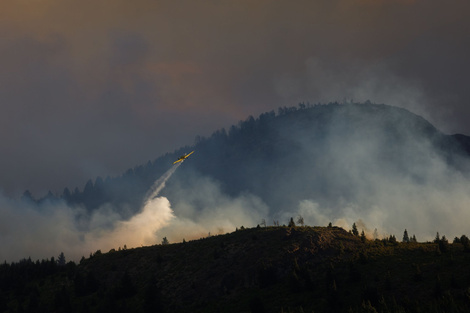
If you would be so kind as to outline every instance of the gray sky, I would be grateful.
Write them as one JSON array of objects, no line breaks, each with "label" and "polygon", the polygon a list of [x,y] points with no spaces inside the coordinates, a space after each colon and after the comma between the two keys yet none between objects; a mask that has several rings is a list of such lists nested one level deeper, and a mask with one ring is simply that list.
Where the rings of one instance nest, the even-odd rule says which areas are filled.
[{"label": "gray sky", "polygon": [[28,188],[38,197],[50,190],[60,193],[65,186],[82,188],[87,179],[98,176],[117,175],[129,168],[193,142],[196,135],[208,135],[217,128],[228,127],[241,119],[283,106],[293,106],[302,101],[313,103],[351,99],[401,106],[423,116],[444,132],[470,134],[470,93],[468,74],[470,70],[470,2],[463,0],[447,1],[425,0],[231,1],[81,0],[17,0],[0,2],[0,173],[0,188],[4,194],[16,196]]}]

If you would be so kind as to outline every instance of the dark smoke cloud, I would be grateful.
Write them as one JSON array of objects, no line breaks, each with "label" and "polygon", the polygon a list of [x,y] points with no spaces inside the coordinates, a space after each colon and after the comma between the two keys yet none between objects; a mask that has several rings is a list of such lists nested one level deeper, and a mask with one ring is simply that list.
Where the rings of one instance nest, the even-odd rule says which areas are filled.
[{"label": "dark smoke cloud", "polygon": [[211,1],[106,1],[100,2],[47,0],[34,2],[8,1],[0,3],[0,65],[2,72],[0,77],[1,189],[13,196],[28,188],[39,196],[51,189],[58,193],[65,187],[83,186],[89,177],[116,175],[131,167],[192,142],[196,135],[207,135],[217,128],[227,127],[241,119],[300,101],[321,102],[352,98],[357,101],[368,100],[406,107],[428,118],[446,132],[470,133],[469,122],[467,76],[469,69],[469,2],[464,0],[444,4],[438,0],[396,1],[339,0],[323,2],[301,1],[294,2],[244,1],[215,3]]}]

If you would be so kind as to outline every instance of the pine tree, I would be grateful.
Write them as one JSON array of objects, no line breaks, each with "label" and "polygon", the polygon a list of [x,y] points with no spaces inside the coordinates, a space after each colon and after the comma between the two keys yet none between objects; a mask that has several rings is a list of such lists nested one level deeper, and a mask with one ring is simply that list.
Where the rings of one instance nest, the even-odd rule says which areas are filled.
[{"label": "pine tree", "polygon": [[353,223],[352,228],[352,234],[355,236],[359,236],[359,233],[357,227],[355,223]]},{"label": "pine tree", "polygon": [[442,251],[440,252],[447,252],[449,249],[449,243],[445,235],[444,234],[439,242],[438,242],[440,250]]},{"label": "pine tree", "polygon": [[32,194],[29,190],[26,190],[21,197],[22,202],[23,201],[26,201],[35,202],[34,198]]},{"label": "pine tree", "polygon": [[403,240],[401,241],[408,243],[410,242],[410,240],[407,230],[405,229],[403,236]]},{"label": "pine tree", "polygon": [[57,264],[60,266],[65,266],[66,264],[66,260],[63,252],[62,251],[58,257],[57,262]]},{"label": "pine tree", "polygon": [[364,230],[362,230],[361,235],[360,237],[362,242],[365,243],[366,241],[366,236]]},{"label": "pine tree", "polygon": [[470,246],[470,242],[469,238],[465,235],[463,235],[460,237],[460,241],[463,246],[467,251]]},{"label": "pine tree", "polygon": [[433,242],[435,243],[439,243],[440,239],[440,236],[438,231],[436,235],[436,236]]}]

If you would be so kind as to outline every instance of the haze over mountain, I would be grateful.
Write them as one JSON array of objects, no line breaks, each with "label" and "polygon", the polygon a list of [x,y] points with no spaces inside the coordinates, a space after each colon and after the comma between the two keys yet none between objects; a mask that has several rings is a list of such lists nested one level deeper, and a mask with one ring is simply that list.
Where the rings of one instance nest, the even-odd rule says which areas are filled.
[{"label": "haze over mountain", "polygon": [[367,0],[293,1],[249,0],[227,1],[101,0],[98,5],[93,1],[61,0],[21,1],[0,1],[0,69],[0,156],[0,193],[18,198],[25,189],[41,195],[48,191],[59,192],[66,186],[83,186],[89,177],[118,175],[131,166],[140,164],[192,142],[195,135],[209,136],[212,131],[285,105],[295,105],[300,102],[323,103],[353,99],[358,102],[371,101],[405,108],[424,117],[445,133],[470,133],[468,74],[470,70],[470,15],[470,1],[456,0],[444,3],[440,0]]},{"label": "haze over mountain", "polygon": [[[227,130],[221,129],[208,138],[197,138],[195,145],[181,148],[144,165],[134,167],[119,177],[90,180],[82,190],[66,188],[59,198],[51,194],[39,200],[34,200],[32,195],[26,192],[21,202],[2,198],[2,239],[7,247],[0,255],[0,259],[13,259],[28,256],[51,256],[63,251],[73,259],[97,249],[107,250],[126,244],[130,247],[159,243],[164,236],[172,242],[232,231],[241,226],[255,226],[261,222],[286,224],[289,218],[301,215],[309,225],[326,225],[331,222],[348,230],[354,221],[370,235],[376,227],[381,235],[400,234],[405,228],[422,240],[430,240],[438,231],[451,237],[465,233],[469,217],[470,183],[469,137],[462,135],[445,135],[424,119],[404,109],[367,102],[320,105],[299,104],[299,107],[283,108],[262,114],[257,118],[250,117]],[[150,202],[143,202],[149,189],[165,172],[169,178],[157,198]],[[177,169],[171,164],[177,157],[194,149],[194,154]]]}]

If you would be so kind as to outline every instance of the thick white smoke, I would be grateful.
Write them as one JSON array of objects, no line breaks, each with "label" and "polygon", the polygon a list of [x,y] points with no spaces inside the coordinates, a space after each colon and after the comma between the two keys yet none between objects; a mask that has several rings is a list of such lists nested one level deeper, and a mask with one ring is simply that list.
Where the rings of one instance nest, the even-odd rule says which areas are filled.
[{"label": "thick white smoke", "polygon": [[167,236],[170,241],[177,242],[183,240],[198,239],[205,236],[225,233],[235,231],[238,226],[252,227],[255,226],[268,216],[269,210],[266,204],[258,197],[249,193],[244,193],[234,197],[229,196],[223,193],[218,183],[209,177],[197,176],[192,178],[191,189],[184,189],[173,186],[181,196],[173,202],[176,217],[166,226],[158,231],[159,237]]},{"label": "thick white smoke", "polygon": [[[469,233],[468,222],[470,218],[470,180],[465,174],[456,169],[437,153],[438,151],[420,137],[408,143],[404,151],[394,150],[383,152],[385,139],[379,134],[369,133],[367,137],[346,137],[342,138],[340,134],[328,143],[328,148],[324,151],[329,166],[320,166],[310,173],[307,166],[302,168],[303,175],[322,175],[327,178],[322,182],[328,185],[328,191],[339,191],[329,202],[315,197],[299,199],[298,206],[282,213],[280,219],[286,223],[290,217],[302,216],[306,224],[325,226],[331,223],[349,230],[353,223],[360,223],[365,232],[371,235],[376,227],[381,236],[396,235],[399,240],[406,228],[409,234],[416,234],[418,241],[432,240],[438,232],[450,239]],[[305,154],[313,153],[313,148],[301,142],[305,148]]]},{"label": "thick white smoke", "polygon": [[103,231],[96,227],[94,232],[86,233],[85,241],[89,243],[89,247],[93,249],[108,249],[122,247],[136,247],[156,244],[158,237],[156,233],[158,230],[168,225],[174,217],[173,211],[168,200],[163,197],[158,197],[160,191],[164,188],[167,181],[182,163],[177,163],[159,178],[154,183],[147,193],[142,211],[127,221],[116,221],[115,226],[112,230]]},{"label": "thick white smoke", "polygon": [[2,245],[2,249],[0,249],[0,260],[4,261],[16,261],[20,259],[30,257],[34,259],[56,257],[62,251],[68,254],[75,254],[76,249],[83,244],[81,234],[75,230],[74,217],[74,212],[64,204],[45,205],[40,211],[32,204],[25,202],[14,201],[0,195],[0,241]]},{"label": "thick white smoke", "polygon": [[[167,237],[171,243],[204,237],[210,234],[217,234],[233,231],[242,225],[253,226],[269,213],[267,207],[258,197],[248,194],[233,198],[223,194],[217,183],[208,178],[200,177],[191,193],[183,192],[177,204],[179,212],[176,216],[167,198],[158,196],[167,181],[181,164],[181,162],[171,168],[157,180],[147,194],[143,209],[129,220],[123,221],[110,205],[106,205],[95,211],[91,217],[87,231],[79,230],[76,223],[76,209],[69,208],[64,202],[46,203],[38,207],[32,203],[11,200],[0,196],[0,241],[3,247],[0,251],[0,260],[10,262],[30,257],[34,260],[56,257],[63,251],[68,260],[78,261],[82,257],[99,250],[106,252],[112,249],[139,247],[161,243],[163,237]],[[205,208],[201,211],[193,206],[194,201],[198,201]]]},{"label": "thick white smoke", "polygon": [[[14,261],[29,257],[33,259],[49,258],[63,252],[69,260],[77,260],[98,250],[105,252],[125,246],[129,248],[161,243],[163,237],[167,237],[170,242],[195,239],[214,234],[230,232],[241,226],[250,227],[260,223],[263,218],[268,222],[278,220],[280,224],[287,224],[291,217],[302,216],[306,224],[324,226],[330,222],[349,230],[354,222],[370,236],[376,227],[381,236],[395,234],[399,240],[405,228],[410,234],[416,234],[418,241],[432,240],[437,232],[450,238],[468,233],[470,190],[470,180],[444,159],[429,141],[406,132],[396,134],[400,144],[390,147],[390,132],[352,131],[353,135],[343,128],[342,123],[333,121],[331,126],[325,133],[324,140],[314,146],[307,135],[295,135],[298,159],[283,166],[281,171],[277,171],[274,184],[268,181],[263,185],[267,204],[270,197],[279,200],[291,196],[297,203],[274,213],[254,191],[228,196],[216,180],[190,171],[185,172],[184,179],[173,179],[167,191],[168,198],[158,196],[160,192],[181,163],[172,167],[154,183],[140,212],[125,222],[108,203],[92,213],[86,228],[77,226],[77,209],[68,207],[64,202],[46,203],[38,207],[28,202],[11,200],[0,196],[0,260]],[[302,193],[302,196],[283,194],[284,190],[308,190],[310,194]],[[253,173],[247,171],[246,176],[248,180]],[[278,188],[277,194],[272,191],[273,186]],[[311,160],[302,156],[314,156]]]},{"label": "thick white smoke", "polygon": [[[75,220],[76,210],[69,207],[63,202],[46,203],[38,207],[31,202],[11,200],[0,196],[0,237],[3,247],[0,251],[0,260],[15,261],[23,258],[42,259],[58,256],[60,252],[64,252],[67,258],[78,261],[81,256],[85,256],[98,250],[106,251],[126,246],[130,248],[157,243],[156,231],[168,224],[170,220],[174,218],[169,201],[165,198],[157,198],[158,193],[164,188],[166,182],[180,165],[181,163],[174,166],[158,179],[149,191],[142,211],[127,221],[121,221],[119,215],[108,205],[103,206],[93,214],[89,223],[89,231],[82,231],[78,229]],[[110,230],[109,225],[114,225]]]}]

